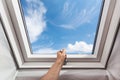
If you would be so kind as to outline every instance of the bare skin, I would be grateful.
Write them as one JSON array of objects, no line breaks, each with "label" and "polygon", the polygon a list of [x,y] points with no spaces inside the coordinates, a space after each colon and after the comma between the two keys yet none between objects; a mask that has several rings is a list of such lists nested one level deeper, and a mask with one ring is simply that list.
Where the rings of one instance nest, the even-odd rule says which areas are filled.
[{"label": "bare skin", "polygon": [[57,58],[55,62],[49,70],[40,80],[58,80],[59,74],[62,67],[65,59],[66,57],[66,52],[64,48],[62,51],[58,51],[57,54]]}]

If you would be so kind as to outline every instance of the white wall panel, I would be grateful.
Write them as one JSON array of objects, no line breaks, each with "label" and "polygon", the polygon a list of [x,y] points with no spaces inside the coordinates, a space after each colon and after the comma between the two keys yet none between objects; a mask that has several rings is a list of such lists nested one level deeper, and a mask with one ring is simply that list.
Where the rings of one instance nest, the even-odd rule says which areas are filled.
[{"label": "white wall panel", "polygon": [[3,31],[3,29],[0,21],[0,80],[14,80],[15,72],[16,74],[16,68],[12,57],[10,53],[11,51],[8,45],[7,40],[5,37],[5,35]]}]

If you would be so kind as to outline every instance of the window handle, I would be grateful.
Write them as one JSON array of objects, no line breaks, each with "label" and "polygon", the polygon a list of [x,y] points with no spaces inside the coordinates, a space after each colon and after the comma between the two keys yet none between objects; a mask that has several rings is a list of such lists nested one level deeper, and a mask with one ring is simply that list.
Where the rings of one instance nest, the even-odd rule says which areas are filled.
[{"label": "window handle", "polygon": [[67,63],[67,58],[65,58],[63,65],[66,65]]}]

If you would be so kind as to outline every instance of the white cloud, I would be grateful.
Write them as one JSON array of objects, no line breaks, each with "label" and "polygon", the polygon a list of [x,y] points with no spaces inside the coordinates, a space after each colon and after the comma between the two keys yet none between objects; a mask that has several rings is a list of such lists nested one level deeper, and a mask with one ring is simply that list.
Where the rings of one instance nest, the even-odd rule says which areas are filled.
[{"label": "white cloud", "polygon": [[[80,53],[78,54],[84,53],[88,53],[92,52],[93,45],[91,44],[87,44],[87,43],[83,41],[78,41],[80,42],[76,41],[75,44],[73,44],[69,43],[67,47],[68,48],[65,48],[67,53]],[[40,54],[54,54],[58,52],[56,51],[60,51],[55,49],[49,48],[38,48],[37,50],[33,51],[36,55],[37,53]]]},{"label": "white cloud", "polygon": [[46,24],[45,15],[47,10],[44,5],[40,0],[27,0],[28,4],[27,8],[25,9],[27,13],[25,16],[27,27],[30,38],[30,40],[32,43],[35,42],[44,30],[46,26]]},{"label": "white cloud", "polygon": [[75,44],[68,44],[67,51],[70,52],[75,52],[82,53],[80,52],[87,53],[92,52],[93,45],[91,44],[87,44],[87,43],[83,41],[78,41],[80,42],[76,41]]}]

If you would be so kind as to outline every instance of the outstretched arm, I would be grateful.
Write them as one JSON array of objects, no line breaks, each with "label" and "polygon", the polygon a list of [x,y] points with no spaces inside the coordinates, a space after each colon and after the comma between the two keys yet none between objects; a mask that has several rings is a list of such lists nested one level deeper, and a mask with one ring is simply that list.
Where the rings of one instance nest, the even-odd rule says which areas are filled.
[{"label": "outstretched arm", "polygon": [[65,59],[66,57],[66,52],[64,48],[62,51],[58,51],[57,54],[57,58],[55,62],[49,70],[40,80],[58,80],[59,74],[62,67]]}]

